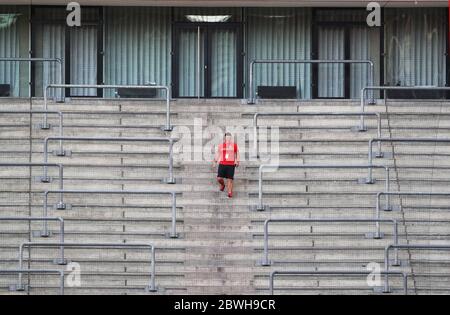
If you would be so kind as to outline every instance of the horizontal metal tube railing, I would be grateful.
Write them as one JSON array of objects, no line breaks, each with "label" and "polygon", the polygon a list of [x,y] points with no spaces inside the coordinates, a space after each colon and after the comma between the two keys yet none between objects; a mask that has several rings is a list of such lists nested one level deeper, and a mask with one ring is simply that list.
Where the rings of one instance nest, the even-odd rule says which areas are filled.
[{"label": "horizontal metal tube railing", "polygon": [[[264,223],[264,256],[261,262],[261,266],[268,266],[273,265],[269,259],[269,224],[272,223],[379,223],[392,223],[393,227],[394,243],[398,245],[398,225],[397,220],[389,219],[363,219],[350,218],[346,219],[267,219]],[[378,231],[374,234],[374,238],[380,238],[380,232]]]},{"label": "horizontal metal tube railing", "polygon": [[[171,230],[169,234],[170,238],[177,238],[178,236],[176,229],[176,192],[172,191],[152,190],[49,190],[44,192],[43,217],[47,216],[48,210],[48,194],[95,194],[118,195],[148,195],[163,194],[167,194],[171,196]],[[47,227],[44,225],[44,234],[47,230]]]},{"label": "horizontal metal tube railing", "polygon": [[[442,192],[379,192],[376,197],[377,217],[380,217],[381,209],[381,196],[419,196],[417,197],[424,196],[450,196],[450,193]],[[388,208],[384,209],[385,211],[389,211],[393,209],[386,207]]]},{"label": "horizontal metal tube railing", "polygon": [[[258,204],[254,209],[258,211],[265,211],[269,207],[263,204],[263,175],[264,169],[276,169],[274,170],[283,169],[340,169],[373,169],[371,168],[380,169],[384,169],[386,173],[385,183],[385,187],[386,191],[390,191],[390,168],[385,166],[377,165],[318,165],[296,164],[280,164],[278,165],[264,164],[259,166],[259,176],[258,199]],[[371,182],[367,181],[366,183],[373,183],[373,179],[371,177]]]},{"label": "horizontal metal tube railing", "polygon": [[263,60],[257,59],[251,61],[249,67],[249,97],[248,104],[255,104],[255,99],[254,76],[254,66],[257,64],[366,64],[369,66],[368,77],[368,85],[374,85],[374,63],[370,60],[352,60],[354,59],[346,60],[318,60],[320,59],[312,60],[299,60],[291,59],[277,60],[269,59]]},{"label": "horizontal metal tube railing", "polygon": [[[63,137],[64,135],[64,117],[67,115],[124,115],[122,116],[131,115],[154,115],[154,112],[128,112],[106,111],[92,111],[88,110],[68,111],[61,111],[39,110],[33,110],[27,111],[21,110],[23,111],[0,111],[0,114],[14,115],[15,114],[43,114],[47,115],[50,114],[54,114],[59,116],[59,127],[58,125],[59,132],[58,136]],[[60,155],[64,155],[63,142],[64,141],[60,140],[60,145],[59,152],[60,150]],[[52,127],[48,124],[45,126],[41,125],[41,129],[49,129]]]},{"label": "horizontal metal tube railing", "polygon": [[[388,272],[389,270],[390,265],[390,261],[389,254],[391,249],[400,250],[404,249],[408,250],[412,249],[413,250],[450,250],[450,245],[415,245],[413,244],[405,245],[392,244],[387,246],[386,245],[385,252],[384,262],[385,266],[385,271]],[[389,277],[390,276],[386,275],[385,280],[385,291],[389,291]]]},{"label": "horizontal metal tube railing", "polygon": [[[64,136],[63,126],[64,122],[63,113],[59,111],[36,110],[35,110],[32,110],[28,111],[0,111],[0,114],[5,114],[9,115],[18,114],[31,114],[29,115],[36,114],[44,114],[46,115],[51,114],[58,115],[59,117],[59,136],[62,137]],[[63,151],[63,146],[62,141],[60,141],[60,151]],[[50,127],[41,125],[41,129],[47,129]]]},{"label": "horizontal metal tube railing", "polygon": [[63,125],[61,115],[62,117],[62,112],[60,111],[39,110],[38,110],[2,110],[1,112],[0,110],[0,114],[5,114],[9,115],[18,114],[28,114],[32,115],[33,114],[54,114],[59,116],[60,118],[59,127],[60,129],[64,128],[61,126]]},{"label": "horizontal metal tube railing", "polygon": [[[59,231],[60,242],[64,242],[65,238],[65,228],[64,219],[60,217],[0,217],[0,221],[25,221],[29,222],[36,221],[48,222],[52,221],[61,223],[60,224]],[[49,234],[41,234],[42,237],[48,237],[51,235]],[[61,255],[65,254],[64,253],[64,249],[62,247],[61,249]]]},{"label": "horizontal metal tube railing", "polygon": [[[375,90],[381,91],[398,90],[422,90],[437,91],[442,90],[444,91],[449,90],[450,92],[450,87],[425,86],[372,86],[368,85],[368,86],[362,88],[361,90],[360,97],[360,101],[361,111],[363,111],[364,113],[365,107],[365,97],[366,91]],[[385,96],[385,100],[387,100],[388,99],[386,93]],[[371,102],[372,103],[374,103],[373,98]]]},{"label": "horizontal metal tube railing", "polygon": [[[20,274],[18,275],[25,274],[54,274],[59,275],[60,280],[59,283],[59,294],[64,296],[65,278],[64,271],[59,270],[41,269],[0,269],[0,274]],[[14,291],[21,291],[25,290],[25,286],[23,286],[20,282],[20,287],[16,286],[14,287]]]},{"label": "horizontal metal tube railing", "polygon": [[[275,276],[279,275],[296,276],[332,276],[334,275],[339,276],[343,276],[347,277],[360,275],[363,276],[368,276],[373,273],[369,271],[352,271],[344,270],[346,271],[331,270],[327,271],[323,270],[321,271],[271,271],[269,278],[269,287],[270,295],[274,295],[274,280]],[[383,275],[387,274],[392,275],[398,275],[402,276],[403,280],[403,289],[404,295],[408,295],[408,277],[407,273],[398,271],[380,271],[379,274]]]},{"label": "horizontal metal tube railing", "polygon": [[[63,59],[59,58],[26,58],[6,57],[2,57],[1,59],[0,57],[0,62],[26,62],[31,63],[35,62],[44,63],[51,63],[53,62],[58,64],[60,69],[60,83],[64,83],[64,72]],[[30,76],[29,89],[29,95],[31,98],[31,78]],[[62,101],[64,101],[65,96],[63,92],[61,96],[62,97]]]},{"label": "horizontal metal tube railing", "polygon": [[[148,89],[165,90],[166,112],[166,124],[161,128],[165,131],[172,131],[173,128],[171,124],[170,117],[170,99],[171,97],[170,88],[166,86],[159,86],[155,85],[151,86],[147,85],[93,85],[71,84],[51,84],[44,87],[44,109],[48,110],[47,93],[49,89],[66,88],[85,88],[108,89],[116,89],[120,88],[133,89]],[[43,125],[47,127],[47,117],[45,114],[44,118]]]},{"label": "horizontal metal tube railing", "polygon": [[[29,222],[36,221],[41,221],[45,224],[46,228],[48,226],[48,222],[52,221],[61,223],[60,224],[60,243],[64,243],[65,239],[65,230],[64,219],[59,217],[49,217],[46,216],[42,217],[0,217],[0,221],[25,221]],[[51,235],[50,234],[47,228],[45,230],[41,232],[41,237],[48,237]],[[60,254],[63,258],[64,256],[64,247],[60,247]],[[21,274],[19,274],[19,278],[21,279]]]},{"label": "horizontal metal tube railing", "polygon": [[[29,250],[33,247],[49,248],[62,246],[65,248],[107,248],[111,249],[122,248],[145,249],[150,249],[150,275],[149,284],[146,289],[151,292],[156,292],[157,290],[155,283],[155,249],[154,245],[150,244],[138,243],[129,244],[119,243],[47,243],[25,242],[20,245],[19,250],[19,269],[22,269],[24,259],[23,256],[24,249],[26,246]],[[66,261],[64,256],[59,257],[63,263]],[[20,277],[19,280],[19,287],[22,282]]]},{"label": "horizontal metal tube railing", "polygon": [[[64,189],[64,167],[62,164],[50,163],[0,163],[0,167],[44,167],[44,169],[48,168],[49,167],[57,167],[59,171],[59,189],[62,190]],[[61,193],[60,196],[58,207],[64,207],[64,203],[63,196]],[[41,180],[43,182],[49,182],[49,180],[48,176],[44,176]]]},{"label": "horizontal metal tube railing", "polygon": [[[450,143],[450,137],[449,139],[429,138],[374,138],[370,140],[369,139],[368,158],[368,164],[372,166],[373,160],[373,143],[376,142],[379,144],[383,142],[394,142],[415,143],[422,143],[420,142],[427,143],[427,142],[434,143]],[[372,180],[372,169],[368,168],[368,181]]]},{"label": "horizontal metal tube railing", "polygon": [[381,114],[377,113],[367,113],[363,112],[359,113],[321,113],[323,112],[315,113],[289,112],[269,112],[259,113],[259,112],[254,114],[253,123],[254,143],[253,144],[254,156],[258,157],[258,118],[262,116],[268,116],[272,117],[285,116],[291,117],[292,116],[306,116],[304,117],[313,116],[350,116],[360,116],[360,125],[357,127],[359,131],[366,131],[367,129],[365,125],[364,116],[372,116],[377,118],[377,131],[378,137],[382,138],[382,131]]},{"label": "horizontal metal tube railing", "polygon": [[[169,177],[164,181],[168,184],[174,184],[176,183],[173,172],[173,145],[179,139],[169,138],[158,138],[154,137],[144,138],[137,138],[115,137],[47,137],[44,141],[44,147],[43,151],[44,157],[44,163],[48,163],[48,145],[50,141],[58,140],[67,141],[89,141],[112,142],[169,142]],[[44,178],[48,177],[47,176],[47,170],[44,166]]]},{"label": "horizontal metal tube railing", "polygon": [[30,58],[10,57],[1,57],[0,60],[0,62],[55,62],[61,64],[62,64],[63,60],[60,58]]}]

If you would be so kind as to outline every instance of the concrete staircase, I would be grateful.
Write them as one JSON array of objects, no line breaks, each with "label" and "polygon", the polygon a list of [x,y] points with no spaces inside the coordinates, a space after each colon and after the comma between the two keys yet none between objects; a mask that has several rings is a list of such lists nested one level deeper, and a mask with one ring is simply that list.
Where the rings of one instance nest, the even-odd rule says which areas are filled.
[{"label": "concrete staircase", "polygon": [[[65,163],[65,189],[174,190],[178,191],[177,226],[180,238],[171,240],[166,234],[170,228],[170,200],[165,196],[120,195],[116,196],[67,194],[64,200],[72,206],[64,211],[51,209],[49,215],[66,219],[66,242],[87,242],[153,243],[157,248],[156,263],[158,294],[268,294],[268,275],[273,270],[364,270],[368,263],[377,262],[383,267],[384,247],[392,242],[392,226],[382,225],[385,238],[378,240],[365,238],[365,233],[374,231],[374,224],[341,223],[273,224],[270,229],[270,259],[274,262],[270,268],[258,265],[263,256],[263,222],[269,218],[374,218],[376,193],[384,190],[385,173],[380,170],[374,171],[375,185],[360,184],[357,180],[367,177],[366,170],[283,170],[265,175],[263,202],[271,207],[269,212],[250,211],[257,202],[259,161],[250,159],[248,154],[252,144],[251,122],[255,112],[359,112],[358,103],[349,101],[271,102],[265,101],[253,106],[245,105],[237,100],[177,100],[173,102],[172,119],[175,129],[171,134],[158,129],[164,124],[164,106],[163,102],[73,99],[64,104],[51,104],[50,109],[68,111],[122,111],[123,115],[88,114],[65,114],[64,135],[128,137],[172,136],[181,138],[175,147],[175,177],[179,180],[176,185],[161,184],[160,180],[167,175],[168,145],[141,143],[64,143],[72,155],[64,157],[51,156],[50,161]],[[259,125],[279,126],[280,162],[312,164],[367,164],[368,140],[376,136],[376,121],[367,118],[369,132],[361,133],[350,130],[359,123],[356,117],[322,117],[261,118]],[[82,271],[82,288],[66,288],[66,293],[89,294],[148,294],[143,290],[148,280],[148,255],[143,251],[87,249],[67,249],[66,258],[81,265]],[[374,162],[392,167],[391,186],[393,191],[447,192],[450,180],[449,146],[424,144],[417,145],[384,143],[382,147],[387,156]],[[450,230],[449,198],[392,197],[392,204],[401,210],[382,213],[382,217],[400,220],[400,244],[449,244]],[[367,107],[368,111],[387,113],[387,119],[383,119],[383,137],[450,137],[450,107],[445,102],[392,102]],[[0,169],[0,216],[40,216],[42,212],[42,191],[57,188],[57,170],[50,170],[53,181],[48,185],[34,179],[42,174],[42,167],[22,169]],[[0,162],[42,162],[43,138],[57,134],[57,127],[46,131],[38,128],[42,115],[0,116]],[[448,252],[411,251],[400,251],[403,266],[392,268],[413,274],[409,281],[410,294],[450,293],[450,256]],[[240,147],[247,157],[237,172],[235,197],[231,200],[218,190],[210,160],[211,144],[217,144],[227,128],[238,136]],[[311,277],[281,277],[276,282],[276,294],[373,294],[364,277]],[[0,269],[17,267],[18,245],[24,241],[58,241],[58,225],[51,223],[52,238],[42,239],[29,232],[41,230],[41,223],[24,224],[0,221]],[[63,268],[52,264],[58,253],[57,249],[33,249],[27,266],[34,268]],[[47,276],[34,276],[29,279],[32,294],[56,293],[57,279]],[[43,109],[42,100],[27,101],[8,98],[0,103],[3,110]],[[7,286],[15,282],[16,276],[1,276],[0,293],[8,293]],[[393,276],[391,282],[393,293],[401,293],[401,280]],[[429,166],[429,169],[408,169],[407,166]],[[436,116],[422,116],[427,112],[449,114]],[[57,126],[57,117],[51,116],[50,123]],[[51,204],[57,203],[57,196],[50,196]],[[139,110],[143,115],[126,115]],[[49,150],[57,150],[57,142]],[[409,113],[402,117],[394,113]]]}]

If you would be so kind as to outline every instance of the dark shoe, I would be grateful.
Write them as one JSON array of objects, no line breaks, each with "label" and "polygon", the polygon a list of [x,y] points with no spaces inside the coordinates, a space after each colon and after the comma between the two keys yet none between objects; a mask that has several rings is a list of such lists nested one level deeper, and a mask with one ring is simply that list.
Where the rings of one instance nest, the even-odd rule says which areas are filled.
[{"label": "dark shoe", "polygon": [[233,195],[230,191],[230,193],[228,193],[228,197],[231,198],[233,197]]}]

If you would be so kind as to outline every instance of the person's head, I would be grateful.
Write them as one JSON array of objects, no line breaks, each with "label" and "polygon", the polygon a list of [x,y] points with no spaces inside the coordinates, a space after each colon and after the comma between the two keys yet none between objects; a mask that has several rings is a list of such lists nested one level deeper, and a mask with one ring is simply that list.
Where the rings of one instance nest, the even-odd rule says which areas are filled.
[{"label": "person's head", "polygon": [[224,142],[227,143],[231,143],[232,141],[232,137],[231,133],[227,132],[226,132],[224,136]]}]

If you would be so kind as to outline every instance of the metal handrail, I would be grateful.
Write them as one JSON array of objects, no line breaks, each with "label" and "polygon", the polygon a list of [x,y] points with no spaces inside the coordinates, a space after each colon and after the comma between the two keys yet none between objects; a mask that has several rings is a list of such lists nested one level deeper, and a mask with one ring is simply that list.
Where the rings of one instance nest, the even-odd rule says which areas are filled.
[{"label": "metal handrail", "polygon": [[[352,271],[344,270],[346,271],[330,270],[328,271],[324,270],[319,271],[271,271],[269,278],[269,289],[270,295],[274,295],[274,280],[275,276],[280,275],[308,276],[315,276],[313,275],[322,276],[331,276],[333,275],[351,277],[349,276],[362,275],[367,276],[373,273],[369,271]],[[401,275],[403,278],[403,289],[404,295],[408,295],[408,274],[404,272],[396,271],[380,271],[379,273],[382,275],[390,274],[388,275]],[[387,293],[390,291],[386,291],[382,293]]]},{"label": "metal handrail", "polygon": [[[267,219],[264,223],[264,256],[260,263],[262,267],[263,266],[270,266],[273,264],[269,259],[269,225],[271,222],[276,223],[297,223],[295,222],[304,223],[367,223],[378,223],[382,222],[387,223],[392,223],[393,227],[394,243],[398,245],[398,225],[397,220],[389,219],[363,219],[349,218],[347,219]],[[381,235],[379,229],[379,224],[377,230],[374,234],[373,238],[380,239]]]},{"label": "metal handrail", "polygon": [[[172,203],[171,208],[171,230],[168,237],[174,238],[178,238],[178,235],[176,231],[176,192],[172,191],[152,190],[114,190],[49,190],[44,192],[43,216],[47,216],[48,210],[48,195],[51,194],[101,194],[118,195],[122,194],[127,195],[143,195],[166,194],[171,195],[171,199]],[[47,226],[44,221],[44,233],[47,232]],[[62,208],[57,210],[63,210]]]},{"label": "metal handrail", "polygon": [[[165,90],[166,94],[165,96],[166,104],[166,124],[162,128],[163,131],[172,131],[173,129],[170,119],[170,88],[166,86],[162,86],[152,85],[153,86],[145,85],[93,85],[71,84],[51,84],[44,87],[44,109],[46,110],[48,109],[47,98],[47,93],[49,89],[62,88],[85,88],[108,89],[116,89],[120,88],[135,89],[148,89]],[[43,126],[47,126],[47,115],[44,116]]]},{"label": "metal handrail", "polygon": [[[450,139],[437,138],[374,138],[369,140],[368,157],[368,164],[372,166],[373,160],[373,143],[376,142],[379,144],[382,142],[420,142],[443,143],[450,143]],[[368,181],[372,181],[372,169],[368,168]],[[381,151],[380,150],[378,157],[382,157]]]},{"label": "metal handrail", "polygon": [[[381,201],[380,203],[381,196],[388,196],[386,195],[393,196],[444,196],[450,196],[450,193],[442,192],[379,192],[377,195],[377,200],[376,204],[378,216],[380,214],[381,206]],[[392,209],[389,205],[384,209],[382,210],[386,211],[392,211]]]},{"label": "metal handrail", "polygon": [[[64,219],[60,217],[49,217],[43,216],[45,217],[0,217],[0,221],[29,221],[27,222],[36,221],[43,221],[46,226],[47,226],[48,222],[51,221],[60,222],[60,243],[64,243],[65,239],[65,228]],[[50,237],[50,233],[47,228],[45,231],[41,231],[41,237]],[[60,247],[60,253],[61,257],[64,257],[64,247]]]},{"label": "metal handrail", "polygon": [[[23,58],[7,57],[3,57],[5,58],[0,58],[0,62],[31,62],[29,63],[36,62],[43,62],[41,63],[50,62],[54,62],[58,63],[60,68],[61,82],[59,83],[64,83],[64,74],[63,59],[61,58]],[[29,82],[29,94],[31,98],[31,82]],[[64,102],[65,95],[62,92],[62,101]]]},{"label": "metal handrail", "polygon": [[346,64],[365,64],[369,65],[368,78],[368,85],[374,85],[374,63],[370,60],[293,60],[295,59],[289,60],[255,60],[250,61],[249,70],[249,97],[248,104],[255,104],[254,85],[253,81],[254,71],[254,65],[259,63],[260,64],[264,63],[269,64],[273,64],[277,63],[284,64],[339,64],[337,63]]},{"label": "metal handrail", "polygon": [[[63,137],[64,135],[64,115],[86,115],[90,114],[95,115],[154,115],[154,112],[128,112],[106,111],[91,111],[87,110],[67,111],[60,111],[38,110],[31,110],[27,111],[24,110],[20,111],[0,111],[0,114],[54,114],[59,116],[59,127],[58,125],[59,132],[58,136]],[[63,142],[64,141],[60,140],[60,147],[58,155],[64,156]],[[48,124],[45,126],[40,123],[40,128],[48,130],[52,127]]]},{"label": "metal handrail", "polygon": [[[389,271],[390,264],[389,257],[389,253],[391,249],[399,250],[403,249],[428,250],[450,250],[450,245],[416,245],[412,244],[406,245],[391,244],[391,245],[386,246],[385,251],[384,263],[385,265],[385,271]],[[385,291],[390,289],[389,288],[389,279],[388,275],[386,275],[385,280]]]},{"label": "metal handrail", "polygon": [[[263,211],[268,210],[269,206],[263,204],[263,172],[265,168],[278,169],[288,168],[307,169],[369,169],[376,168],[380,169],[384,169],[386,173],[385,186],[386,191],[390,191],[390,168],[386,166],[376,165],[318,165],[296,164],[280,164],[276,165],[268,164],[264,164],[259,166],[259,177],[258,200],[258,205],[251,207],[252,210]],[[366,183],[369,184],[375,183],[374,182],[372,177],[369,182],[366,178]]]},{"label": "metal handrail", "polygon": [[[179,139],[171,138],[159,138],[155,137],[143,138],[137,138],[115,137],[46,137],[44,141],[44,147],[43,151],[44,157],[44,163],[48,163],[48,146],[49,142],[54,140],[71,141],[91,141],[124,142],[169,142],[169,178],[162,180],[168,184],[175,184],[176,182],[173,173],[173,145]],[[47,170],[44,166],[44,173],[43,177],[47,179]],[[61,156],[63,156],[65,152],[61,152]]]},{"label": "metal handrail", "polygon": [[[50,114],[54,114],[59,116],[59,135],[62,137],[64,135],[63,130],[63,114],[59,111],[36,110],[31,110],[29,111],[0,111],[0,114],[44,114],[46,115]],[[63,151],[63,146],[62,141],[60,141],[60,151]],[[47,126],[41,125],[41,129],[49,129],[49,126]]]},{"label": "metal handrail", "polygon": [[[40,247],[47,248],[64,246],[64,248],[72,247],[73,248],[115,248],[121,248],[150,249],[150,277],[149,284],[146,288],[147,291],[152,292],[156,292],[157,288],[155,284],[155,246],[151,244],[139,243],[128,244],[122,243],[45,243],[29,242],[25,242],[20,245],[19,250],[19,269],[22,269],[24,257],[23,259],[24,246],[30,249],[33,247]],[[22,274],[19,274],[19,285],[18,287],[22,286]],[[60,259],[61,264],[65,264],[66,261],[64,256],[61,256]]]},{"label": "metal handrail", "polygon": [[[46,168],[51,167],[57,167],[59,170],[59,189],[62,190],[64,189],[64,167],[62,164],[50,163],[0,163],[0,167],[42,167]],[[63,196],[61,193],[58,206],[60,207],[64,207],[64,203]],[[50,181],[49,177],[47,176],[41,178],[41,182],[45,183],[49,183]]]},{"label": "metal handrail", "polygon": [[[63,116],[62,112],[58,111],[37,110],[31,110],[29,111],[0,111],[0,114],[31,114],[29,115],[36,114],[43,114],[47,115],[50,114],[54,114],[59,116],[59,135],[62,137],[64,135],[63,130]],[[49,129],[50,127],[49,125],[45,126],[41,124],[41,129]],[[61,140],[60,143],[60,151],[63,151],[63,145]]]},{"label": "metal handrail", "polygon": [[[450,196],[450,193],[440,192],[390,192],[386,191],[388,192],[381,192],[377,193],[376,200],[376,208],[377,218],[380,219],[381,217],[381,207],[380,203],[381,199],[381,196],[435,196]],[[394,265],[398,265],[398,254],[396,254]],[[383,210],[387,211],[391,211],[392,209],[388,204],[386,208]]]},{"label": "metal handrail", "polygon": [[[59,135],[63,137],[63,115],[61,111],[57,111],[39,110],[19,111],[13,110],[15,111],[0,111],[0,114],[31,114],[29,115],[36,114],[43,114],[47,115],[50,114],[54,114],[59,116]],[[41,129],[48,129],[51,127],[48,125],[46,126],[40,125]]]},{"label": "metal handrail", "polygon": [[[64,271],[58,270],[53,270],[47,269],[49,270],[39,269],[10,269],[4,270],[6,269],[0,269],[0,274],[18,274],[20,275],[24,273],[27,274],[55,274],[59,275],[60,280],[59,289],[59,295],[64,295],[65,280],[65,276]],[[21,284],[19,285],[21,286],[11,286],[10,289],[12,291],[23,291],[25,290],[25,286]]]},{"label": "metal handrail", "polygon": [[[0,221],[26,221],[30,222],[35,221],[41,221],[45,222],[52,221],[59,222],[60,224],[60,242],[64,242],[65,238],[65,228],[64,219],[60,217],[0,217]],[[49,237],[50,235],[49,233],[45,234],[41,233],[41,237]],[[65,249],[61,248],[62,256],[64,250]]]},{"label": "metal handrail", "polygon": [[[445,90],[450,90],[450,87],[427,86],[373,86],[367,85],[369,86],[364,87],[361,89],[360,100],[361,111],[365,112],[364,111],[365,107],[365,97],[366,91],[373,90],[385,91],[392,90]],[[389,99],[388,98],[386,93],[385,96],[385,100]],[[374,103],[372,98],[372,102],[369,102],[374,104]]]},{"label": "metal handrail", "polygon": [[357,128],[358,131],[367,131],[364,120],[364,116],[373,116],[377,117],[377,127],[378,137],[382,138],[382,131],[381,114],[377,113],[369,113],[365,112],[357,113],[321,113],[323,112],[315,113],[289,112],[273,112],[267,113],[269,112],[259,113],[259,112],[254,114],[253,121],[253,125],[254,140],[253,147],[255,156],[257,156],[258,150],[258,131],[257,133],[258,125],[258,117],[263,116],[360,116],[360,124]]}]

